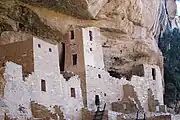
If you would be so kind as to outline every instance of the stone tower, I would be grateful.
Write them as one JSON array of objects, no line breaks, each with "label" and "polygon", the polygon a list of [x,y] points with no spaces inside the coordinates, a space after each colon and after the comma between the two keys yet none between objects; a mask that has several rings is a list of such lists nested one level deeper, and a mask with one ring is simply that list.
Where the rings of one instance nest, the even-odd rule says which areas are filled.
[{"label": "stone tower", "polygon": [[85,27],[87,28],[79,27],[74,27],[76,28],[71,28],[64,38],[65,48],[65,55],[64,60],[65,58],[64,69],[66,71],[71,71],[80,76],[81,80],[81,86],[84,99],[84,103],[86,104],[86,70],[87,66],[90,66],[99,68],[104,69],[103,53],[102,50],[100,38],[100,31],[98,28],[92,27]]}]

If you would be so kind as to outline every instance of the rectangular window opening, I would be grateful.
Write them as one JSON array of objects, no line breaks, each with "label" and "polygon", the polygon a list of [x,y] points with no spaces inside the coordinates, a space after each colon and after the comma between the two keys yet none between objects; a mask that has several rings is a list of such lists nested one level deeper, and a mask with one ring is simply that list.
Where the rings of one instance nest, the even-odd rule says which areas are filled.
[{"label": "rectangular window opening", "polygon": [[49,48],[49,52],[52,52],[52,50],[53,49]]},{"label": "rectangular window opening", "polygon": [[62,47],[61,52],[62,52],[60,56],[60,71],[64,71],[65,61],[65,43],[61,43]]},{"label": "rectangular window opening", "polygon": [[123,105],[124,110],[127,110],[127,106],[128,105],[124,104]]},{"label": "rectangular window opening", "polygon": [[156,72],[155,68],[152,68],[152,72],[153,80],[157,79],[156,78]]},{"label": "rectangular window opening", "polygon": [[76,97],[75,91],[75,88],[71,88],[71,97],[75,97],[74,98]]},{"label": "rectangular window opening", "polygon": [[38,44],[38,48],[41,48],[41,46],[42,45]]},{"label": "rectangular window opening", "polygon": [[77,54],[74,54],[73,57],[73,65],[77,65]]},{"label": "rectangular window opening", "polygon": [[69,33],[71,33],[71,39],[74,39],[74,31],[73,30]]},{"label": "rectangular window opening", "polygon": [[98,78],[101,78],[101,76],[102,75],[98,74]]},{"label": "rectangular window opening", "polygon": [[46,85],[45,80],[41,80],[41,91],[47,92],[46,91]]},{"label": "rectangular window opening", "polygon": [[93,38],[92,35],[92,31],[89,31],[89,36],[91,42]]}]

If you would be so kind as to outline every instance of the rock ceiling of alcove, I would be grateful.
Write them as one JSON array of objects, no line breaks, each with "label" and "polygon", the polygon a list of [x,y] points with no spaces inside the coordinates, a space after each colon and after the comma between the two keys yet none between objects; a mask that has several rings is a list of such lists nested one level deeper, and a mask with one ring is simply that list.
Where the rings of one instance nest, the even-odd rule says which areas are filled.
[{"label": "rock ceiling of alcove", "polygon": [[0,3],[0,34],[5,31],[21,31],[29,33],[35,36],[39,36],[42,38],[50,39],[59,40],[61,36],[61,34],[58,30],[52,29],[47,25],[43,23],[40,19],[38,15],[28,8],[24,6],[19,4],[13,0],[1,0]]},{"label": "rock ceiling of alcove", "polygon": [[[72,25],[95,26],[107,31],[113,32],[117,32],[123,34],[129,34],[126,36],[138,38],[139,34],[135,34],[140,30],[146,31],[148,36],[150,32],[154,30],[153,25],[155,25],[156,20],[158,13],[158,7],[160,4],[160,2],[153,0],[149,2],[145,0],[110,0],[112,1],[106,0],[0,0],[0,35],[4,31],[21,31],[26,32],[38,37],[50,39],[59,40],[62,36],[62,34],[66,33],[68,28]],[[46,13],[50,11],[50,10],[57,11],[60,13],[64,13],[64,15],[68,15],[65,18],[61,17],[60,18],[58,14],[52,17],[51,13]],[[27,4],[31,6],[33,5],[38,6],[39,11],[34,10],[34,8],[27,7]],[[41,8],[49,8],[43,16]],[[80,19],[72,18],[70,16],[75,16]],[[94,18],[97,20],[86,20],[88,19],[92,19]],[[145,40],[142,33],[141,38]]]}]

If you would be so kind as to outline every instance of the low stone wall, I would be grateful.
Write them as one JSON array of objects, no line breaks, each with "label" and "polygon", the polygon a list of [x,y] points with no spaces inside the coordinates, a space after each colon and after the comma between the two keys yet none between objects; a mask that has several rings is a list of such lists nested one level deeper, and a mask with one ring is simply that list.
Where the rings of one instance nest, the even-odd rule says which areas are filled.
[{"label": "low stone wall", "polygon": [[[63,75],[54,73],[53,74],[49,73],[48,73],[42,77],[46,82],[46,91],[42,91],[41,80],[42,78],[37,75],[36,73],[32,73],[27,77],[23,80],[22,75],[22,66],[16,64],[12,62],[7,62],[6,65],[5,69],[4,78],[6,82],[6,85],[4,89],[4,101],[6,105],[8,110],[7,115],[11,117],[12,118],[24,119],[25,118],[31,118],[32,116],[36,117],[41,117],[46,116],[40,113],[46,113],[47,117],[50,117],[57,118],[53,115],[58,111],[62,111],[64,115],[64,118],[67,119],[79,120],[81,113],[81,109],[83,106],[81,90],[80,85],[80,79],[77,75],[72,77],[67,81],[63,77]],[[75,97],[71,97],[71,88],[75,88]],[[39,116],[38,115],[34,113],[38,113],[37,110],[39,110]],[[36,103],[32,103],[33,100]],[[31,110],[30,108],[31,105]],[[59,106],[57,107],[54,106]]]},{"label": "low stone wall", "polygon": [[158,116],[147,118],[147,120],[172,120],[171,117],[171,115],[160,115],[162,116]]},{"label": "low stone wall", "polygon": [[52,119],[57,120],[64,120],[64,116],[62,110],[61,112],[60,107],[56,106],[53,107],[55,112],[53,113],[44,106],[34,102],[31,102],[31,111],[34,118],[40,118],[38,119],[48,120]]}]

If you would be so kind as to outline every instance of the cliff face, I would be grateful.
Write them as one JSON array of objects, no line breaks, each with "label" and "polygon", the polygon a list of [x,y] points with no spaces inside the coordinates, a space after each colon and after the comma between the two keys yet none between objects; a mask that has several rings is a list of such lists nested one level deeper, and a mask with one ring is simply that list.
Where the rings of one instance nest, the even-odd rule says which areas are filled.
[{"label": "cliff face", "polygon": [[[0,0],[0,24],[1,44],[4,44],[21,40],[25,40],[30,35],[34,35],[54,43],[61,40],[62,36],[73,26],[77,25],[86,26],[92,26],[99,27],[103,36],[102,38],[102,42],[104,53],[104,58],[106,69],[110,71],[114,71],[119,72],[127,76],[134,65],[145,63],[152,64],[158,64],[163,70],[163,62],[161,53],[157,45],[157,40],[156,40],[159,35],[160,31],[163,31],[168,22],[166,11],[165,3],[164,1],[160,0],[153,0],[149,1],[145,0]],[[168,7],[168,11],[170,11],[170,13],[174,13],[173,7]],[[166,3],[171,6],[172,1]],[[171,14],[170,18],[172,18],[174,14]]]},{"label": "cliff face", "polygon": [[176,16],[172,21],[172,27],[175,28],[180,28],[180,16]]},{"label": "cliff face", "polygon": [[177,10],[177,6],[175,0],[166,0],[167,5],[165,6],[167,6],[167,10],[168,14],[170,20],[173,20],[175,17]]}]

